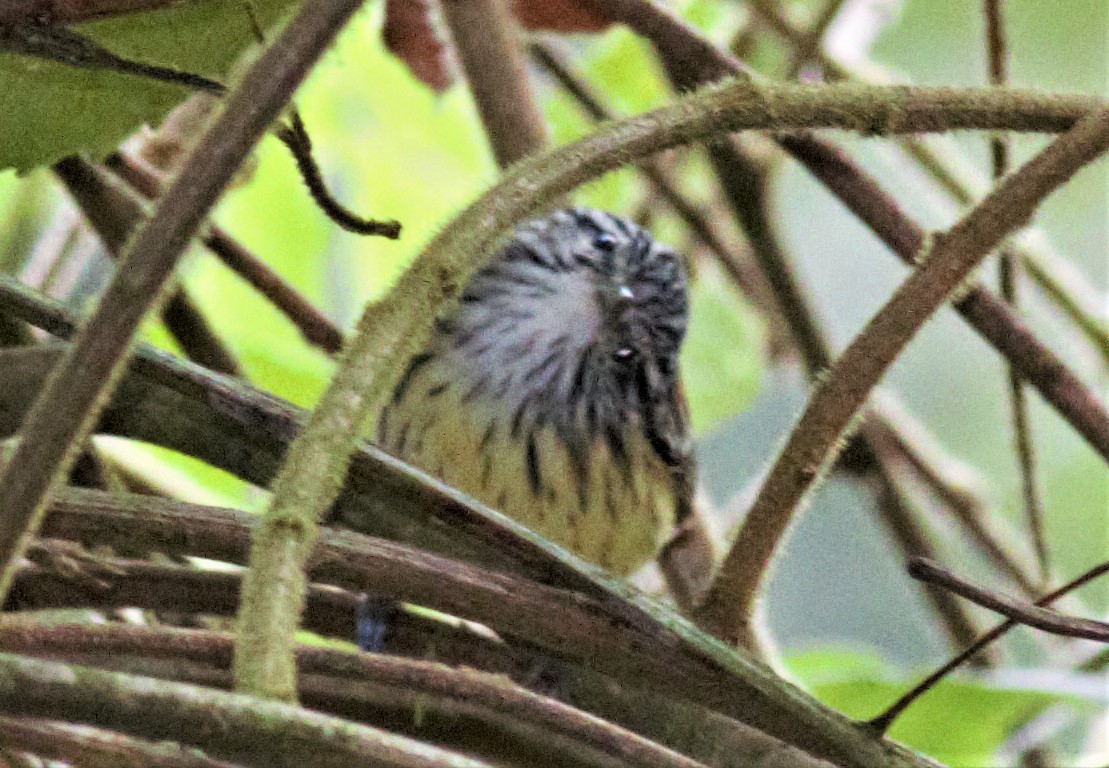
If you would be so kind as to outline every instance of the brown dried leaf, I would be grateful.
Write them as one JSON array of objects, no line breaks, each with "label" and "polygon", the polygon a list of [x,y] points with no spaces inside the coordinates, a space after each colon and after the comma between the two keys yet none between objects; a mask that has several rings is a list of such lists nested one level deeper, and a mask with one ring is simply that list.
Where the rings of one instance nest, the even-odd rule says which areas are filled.
[{"label": "brown dried leaf", "polygon": [[428,0],[386,0],[382,36],[386,49],[402,61],[416,78],[437,92],[442,92],[453,83],[454,77],[448,58],[447,45],[438,35],[433,25]]},{"label": "brown dried leaf", "polygon": [[583,5],[575,0],[513,0],[513,11],[521,26],[527,29],[550,31],[562,33],[596,33],[606,29],[612,24],[607,18],[590,8],[589,4]]},{"label": "brown dried leaf", "polygon": [[[438,36],[432,20],[430,2],[426,0],[386,0],[384,25],[382,35],[386,48],[404,63],[416,78],[439,93],[453,84],[454,74],[451,67],[449,43]],[[512,0],[513,13],[524,29],[565,33],[598,33],[612,24],[601,15],[575,0]]]}]

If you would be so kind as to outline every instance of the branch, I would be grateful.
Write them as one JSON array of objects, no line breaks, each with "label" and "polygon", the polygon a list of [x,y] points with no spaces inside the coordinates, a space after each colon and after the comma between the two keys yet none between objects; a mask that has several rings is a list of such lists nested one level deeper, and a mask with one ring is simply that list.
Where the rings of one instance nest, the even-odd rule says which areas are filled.
[{"label": "branch", "polygon": [[0,508],[5,509],[5,521],[0,530],[0,600],[5,596],[18,560],[36,531],[52,488],[64,479],[130,356],[132,339],[147,311],[159,304],[163,287],[189,241],[249,151],[275,117],[344,21],[358,8],[358,0],[337,0],[309,5],[289,25],[272,47],[254,63],[214,124],[208,130],[144,227],[138,232],[122,257],[113,279],[75,343],[51,375],[26,420],[16,452],[0,472]]},{"label": "branch", "polygon": [[1070,122],[1069,110],[1077,107],[1080,114],[1100,103],[1095,99],[1066,99],[1014,92],[833,86],[816,88],[792,85],[757,87],[742,80],[695,93],[673,105],[602,128],[593,136],[514,166],[502,182],[469,207],[440,233],[384,299],[367,307],[336,374],[300,437],[293,443],[273,484],[274,500],[257,529],[240,622],[236,677],[243,689],[289,699],[295,695],[295,672],[291,650],[305,585],[303,569],[316,535],[316,524],[340,492],[355,440],[381,395],[393,388],[405,362],[427,341],[437,308],[454,298],[477,268],[491,256],[495,239],[521,220],[596,175],[670,147],[729,131],[760,127],[786,128],[825,125],[875,133],[992,123],[996,120],[1028,126]]},{"label": "branch", "polygon": [[[338,515],[346,524],[435,551],[489,564],[503,578],[506,572],[525,575],[519,587],[498,586],[477,602],[482,581],[468,578],[472,568],[448,559],[443,569],[425,565],[427,554],[404,555],[374,568],[365,541],[339,533],[366,562],[367,571],[351,571],[350,588],[386,590],[395,578],[402,597],[457,615],[475,615],[475,606],[489,605],[476,616],[505,634],[528,638],[530,645],[595,668],[634,689],[646,688],[664,697],[677,696],[741,722],[845,768],[919,768],[933,764],[892,743],[870,739],[846,719],[795,690],[766,668],[696,629],[656,603],[601,575],[563,550],[551,547],[518,523],[480,505],[367,445],[356,455]],[[103,431],[170,446],[264,485],[300,422],[299,411],[280,401],[153,350],[141,350],[117,394],[117,403],[104,415]],[[8,394],[0,411],[0,428],[9,432],[20,422],[26,403],[59,355],[58,350],[35,349],[0,353],[0,390]],[[561,589],[543,592],[534,611],[516,603],[537,586],[536,582]],[[64,323],[40,301],[32,309],[50,323]],[[561,604],[565,589],[574,612],[569,618],[549,608]],[[597,650],[597,640],[618,629],[621,633],[602,651]],[[414,595],[406,591],[419,582],[428,586]],[[134,535],[138,528],[125,526],[118,535]],[[458,578],[460,591],[443,587]]]},{"label": "branch", "polygon": [[232,764],[202,756],[177,745],[137,739],[114,733],[47,720],[23,717],[2,717],[0,721],[0,743],[5,749],[31,753],[40,758],[59,761],[84,768],[118,768],[123,765],[132,768],[238,768]]},{"label": "branch", "polygon": [[[332,321],[294,288],[286,283],[277,273],[219,226],[212,225],[206,235],[201,238],[206,247],[229,268],[256,290],[286,316],[308,342],[332,354],[337,353],[342,348],[343,334]],[[147,198],[157,197],[161,193],[162,173],[148,162],[131,154],[113,154],[106,159],[104,164]]]},{"label": "branch", "polygon": [[131,13],[139,13],[198,0],[0,0],[0,25],[10,25],[22,22],[39,23],[44,19],[53,24],[74,24],[92,20]]},{"label": "branch", "polygon": [[[1017,460],[1021,479],[1025,516],[1034,546],[1041,585],[1050,583],[1050,563],[1044,528],[1041,496],[1038,486],[1036,460],[1029,416],[1025,386],[1016,369],[1010,365],[1007,370],[1010,412]],[[986,29],[988,61],[988,78],[991,85],[1000,87],[1007,84],[1008,51],[1001,6],[1003,0],[983,0]],[[1019,257],[1009,249],[1003,249],[999,256],[999,289],[1004,301],[1019,313],[1018,281],[1021,275]],[[1009,172],[1009,144],[1007,136],[999,133],[991,137],[992,172],[995,183]]]},{"label": "branch", "polygon": [[[955,307],[987,341],[1002,353],[1061,415],[1104,457],[1109,461],[1109,417],[1096,397],[1007,307],[978,285],[972,285]],[[902,259],[913,266],[924,240],[923,230],[858,166],[828,142],[806,133],[785,133],[775,138],[785,151],[800,162],[870,228]],[[713,45],[688,24],[652,0],[579,0],[610,20],[623,23],[653,43],[674,81],[689,88],[720,81],[737,74],[751,79],[752,75],[738,60]],[[751,3],[756,10],[768,4],[769,0]]]},{"label": "branch", "polygon": [[[738,136],[731,140],[715,142],[706,147],[712,168],[737,221],[747,235],[758,263],[772,290],[798,349],[807,374],[813,382],[832,366],[832,350],[809,298],[798,279],[789,255],[782,247],[771,218],[769,180],[766,166],[752,156]],[[883,444],[872,433],[881,428],[876,417],[868,417],[868,421],[848,445],[841,466],[866,473],[873,481],[879,518],[905,556],[934,556],[932,546],[910,509],[906,492],[888,461],[877,449]],[[924,590],[925,596],[954,646],[958,647],[970,642],[977,633],[973,619],[960,602],[942,590]]]},{"label": "branch", "polygon": [[[652,158],[643,161],[635,166],[656,192],[686,224],[692,234],[714,255],[743,293],[778,327],[782,324],[778,307],[764,278],[739,249],[724,242],[703,212],[680,191],[678,183],[658,161]],[[616,115],[603,104],[587,83],[574,73],[564,58],[553,47],[533,41],[528,47],[532,57],[575,101],[594,122],[604,122],[616,119]]]},{"label": "branch", "polygon": [[[1020,258],[1039,287],[1058,304],[1098,350],[1103,360],[1109,361],[1109,333],[1105,326],[1105,310],[1102,300],[1071,264],[1057,254],[1045,243],[1038,243],[1034,247],[1017,241],[1011,248]],[[974,191],[973,182],[967,180],[977,174],[977,169],[964,158],[954,154],[944,158],[934,149],[915,137],[906,137],[900,142],[904,150],[959,204],[970,207],[983,192]],[[752,0],[747,4],[766,24],[794,48],[803,44],[805,32],[788,20],[776,0]],[[817,48],[820,65],[832,80],[848,79],[865,81],[873,79],[848,70]],[[872,62],[866,62],[864,69],[866,74],[881,67]],[[895,78],[878,76],[880,81],[889,82]],[[912,256],[902,255],[907,261]]]},{"label": "branch", "polygon": [[[901,697],[882,714],[866,723],[878,733],[885,733],[901,713],[943,678],[990,643],[999,638],[1019,623],[1009,618],[996,626],[924,679]],[[1047,606],[1060,597],[1109,572],[1109,563],[1102,563],[1036,601],[1035,606]]]},{"label": "branch", "polygon": [[488,764],[398,735],[280,703],[193,686],[135,676],[38,660],[6,653],[0,654],[0,712],[71,720],[156,740],[172,740],[201,747],[217,757],[283,768],[363,768],[368,765],[402,768],[439,768],[444,765],[460,768],[488,768]]},{"label": "branch", "polygon": [[[131,235],[147,216],[141,201],[125,186],[101,169],[74,155],[55,163],[53,170],[102,242],[104,248],[117,262]],[[191,359],[214,370],[231,375],[241,375],[236,360],[226,349],[182,288],[177,285],[165,301],[160,313],[167,330]]]},{"label": "branch", "polygon": [[763,578],[793,516],[839,452],[840,442],[864,406],[867,396],[919,328],[1003,237],[1024,224],[1048,194],[1109,147],[1109,107],[1091,114],[999,186],[982,203],[947,232],[935,235],[919,266],[839,358],[828,379],[816,388],[762,487],[715,582],[696,617],[715,634],[734,642],[752,643],[749,623]]},{"label": "branch", "polygon": [[275,130],[275,134],[291,153],[304,183],[313,201],[330,220],[346,231],[363,236],[379,236],[394,240],[400,238],[401,224],[395,220],[379,220],[361,217],[344,207],[329,191],[320,169],[313,155],[312,141],[298,111],[293,109],[290,116],[290,126],[280,125]]},{"label": "branch", "polygon": [[[503,749],[505,737],[526,741],[530,749],[562,753],[568,765],[609,766],[616,764],[639,768],[706,768],[701,764],[628,731],[553,700],[531,692],[499,676],[466,669],[453,669],[440,663],[345,651],[300,644],[296,647],[299,673],[312,690],[316,709],[343,710],[356,703],[361,718],[390,722],[394,714],[411,719],[416,710],[450,719],[446,743],[462,750],[472,735],[462,736],[456,722],[462,717],[490,731],[489,740]],[[55,657],[66,654],[107,660],[120,656],[176,659],[221,669],[230,665],[232,648],[232,636],[215,632],[114,626],[14,627],[11,634],[0,624],[0,646],[18,652]],[[432,734],[421,733],[424,741],[441,741]]]},{"label": "branch", "polygon": [[[1055,354],[1038,340],[1029,327],[998,298],[979,283],[970,281],[954,297],[953,306],[1040,394],[1104,459],[1109,460],[1109,416],[1099,398]],[[872,178],[835,147],[819,140],[783,137],[779,141],[792,155],[815,175],[896,254],[909,264],[915,264],[925,240],[925,233]]]},{"label": "branch", "polygon": [[940,586],[976,604],[1008,617],[1017,623],[1027,625],[1052,634],[1109,643],[1109,624],[1094,620],[1069,617],[1052,610],[1028,604],[1014,598],[979,587],[960,578],[951,572],[926,559],[917,558],[910,561],[908,571],[910,576],[915,579]]},{"label": "branch", "polygon": [[547,130],[531,88],[515,22],[511,12],[509,0],[444,0],[440,5],[498,166],[505,168],[522,158],[542,150],[548,142]]}]

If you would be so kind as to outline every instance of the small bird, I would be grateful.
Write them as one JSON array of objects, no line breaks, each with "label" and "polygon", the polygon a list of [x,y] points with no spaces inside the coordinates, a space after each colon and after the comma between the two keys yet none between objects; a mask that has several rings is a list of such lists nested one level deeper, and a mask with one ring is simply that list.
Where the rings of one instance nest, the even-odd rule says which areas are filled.
[{"label": "small bird", "polygon": [[468,282],[457,304],[437,321],[431,340],[410,362],[380,416],[375,437],[379,445],[583,557],[621,575],[631,574],[676,537],[691,514],[694,464],[678,370],[679,351],[686,330],[688,311],[685,271],[678,255],[631,221],[597,210],[570,207],[520,225],[493,260]]}]

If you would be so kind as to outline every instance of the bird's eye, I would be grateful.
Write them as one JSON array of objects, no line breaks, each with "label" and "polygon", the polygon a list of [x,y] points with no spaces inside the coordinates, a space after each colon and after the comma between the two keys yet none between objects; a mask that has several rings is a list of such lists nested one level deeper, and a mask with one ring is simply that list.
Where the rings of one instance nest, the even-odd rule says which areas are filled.
[{"label": "bird's eye", "polygon": [[634,350],[629,347],[620,347],[613,353],[613,357],[618,361],[625,362],[631,359],[634,355]]},{"label": "bird's eye", "polygon": [[593,241],[593,246],[598,250],[607,253],[612,251],[616,248],[617,241],[611,234],[602,232],[597,235],[596,236]]}]

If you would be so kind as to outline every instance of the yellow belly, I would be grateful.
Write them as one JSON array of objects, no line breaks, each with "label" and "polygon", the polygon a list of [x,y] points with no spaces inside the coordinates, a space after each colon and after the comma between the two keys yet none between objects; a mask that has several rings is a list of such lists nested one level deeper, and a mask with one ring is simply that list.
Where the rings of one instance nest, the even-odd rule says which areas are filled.
[{"label": "yellow belly", "polygon": [[672,529],[676,512],[672,475],[631,423],[625,431],[628,471],[618,468],[605,441],[597,439],[590,448],[583,475],[574,471],[568,454],[550,426],[533,431],[530,442],[526,436],[512,437],[507,419],[500,419],[491,432],[488,404],[462,403],[456,394],[447,390],[429,398],[418,395],[426,390],[414,385],[406,398],[387,407],[375,439],[384,449],[526,525],[544,537],[618,574],[628,574],[655,556]]}]

